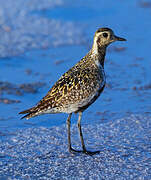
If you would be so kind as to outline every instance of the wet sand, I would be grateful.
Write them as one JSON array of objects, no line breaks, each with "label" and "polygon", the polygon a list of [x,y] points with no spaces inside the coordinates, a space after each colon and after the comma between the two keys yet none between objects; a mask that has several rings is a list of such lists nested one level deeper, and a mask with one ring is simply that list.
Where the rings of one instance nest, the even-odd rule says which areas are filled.
[{"label": "wet sand", "polygon": [[[8,136],[3,135],[3,137],[0,141],[0,179],[72,179],[76,180],[89,179],[130,179],[130,180],[147,179],[151,179],[151,173],[150,169],[151,165],[151,149],[150,138],[151,120],[150,116],[131,115],[127,117],[103,124],[83,125],[83,129],[85,142],[88,149],[93,151],[100,150],[100,153],[96,155],[90,156],[83,154],[69,154],[67,147],[67,133],[65,125],[57,127],[45,128],[44,127],[23,129],[12,133]],[[80,142],[76,125],[72,125],[72,144],[75,149],[80,149]]]}]

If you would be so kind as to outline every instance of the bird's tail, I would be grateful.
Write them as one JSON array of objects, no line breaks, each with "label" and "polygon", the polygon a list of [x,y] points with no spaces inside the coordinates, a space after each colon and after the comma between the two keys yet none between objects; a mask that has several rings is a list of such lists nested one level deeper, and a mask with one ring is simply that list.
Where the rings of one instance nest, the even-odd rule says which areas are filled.
[{"label": "bird's tail", "polygon": [[36,111],[37,112],[34,108],[33,108],[32,108],[19,112],[19,114],[27,114],[20,119],[24,119],[23,118],[29,119],[37,115]]}]

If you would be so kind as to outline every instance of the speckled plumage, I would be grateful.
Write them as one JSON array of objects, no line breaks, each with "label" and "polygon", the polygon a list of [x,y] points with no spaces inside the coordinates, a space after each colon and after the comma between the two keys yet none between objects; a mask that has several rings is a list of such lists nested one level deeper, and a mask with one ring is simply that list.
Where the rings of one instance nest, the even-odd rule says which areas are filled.
[{"label": "speckled plumage", "polygon": [[105,83],[105,75],[102,66],[99,68],[95,63],[95,56],[94,58],[91,52],[90,52],[77,64],[64,74],[63,75],[54,85],[43,99],[36,106],[29,110],[29,112],[32,112],[26,117],[28,118],[32,117],[36,115],[50,111],[50,113],[59,113],[63,112],[65,113],[78,112],[79,109],[88,104],[86,103],[90,103],[91,99],[94,95],[97,95],[99,90],[104,87]]},{"label": "speckled plumage", "polygon": [[[28,119],[35,116],[42,114],[49,113],[67,113],[71,115],[73,112],[77,113],[77,112],[81,113],[90,105],[95,101],[103,90],[105,85],[104,61],[106,51],[106,47],[111,43],[117,40],[124,41],[125,39],[115,36],[112,30],[108,28],[101,28],[96,31],[95,35],[92,48],[85,57],[82,58],[79,62],[60,77],[60,78],[49,91],[45,97],[35,106],[27,110],[20,112],[20,114],[28,114],[23,117]],[[83,150],[86,151],[84,146],[82,141]],[[80,136],[82,139],[82,131]],[[69,147],[69,151],[73,148]],[[81,117],[79,121],[80,123]]]}]

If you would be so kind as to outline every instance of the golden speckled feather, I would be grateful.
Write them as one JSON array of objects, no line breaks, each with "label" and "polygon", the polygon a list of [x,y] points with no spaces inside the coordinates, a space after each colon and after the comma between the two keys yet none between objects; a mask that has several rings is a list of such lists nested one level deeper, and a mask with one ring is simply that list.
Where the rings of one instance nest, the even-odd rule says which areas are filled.
[{"label": "golden speckled feather", "polygon": [[92,48],[87,55],[83,58],[74,66],[65,73],[60,78],[49,91],[45,97],[35,106],[27,110],[20,112],[20,114],[27,114],[23,117],[28,119],[35,116],[47,113],[68,113],[69,115],[67,119],[68,135],[68,148],[70,152],[80,152],[76,150],[74,150],[71,146],[70,129],[70,121],[72,113],[79,113],[78,125],[83,151],[79,151],[91,155],[98,152],[91,152],[86,150],[83,138],[81,127],[81,120],[82,112],[92,104],[99,96],[103,90],[105,85],[104,61],[107,46],[111,43],[115,41],[124,41],[126,39],[115,36],[113,31],[108,28],[99,28],[96,32],[94,37],[93,44]]}]

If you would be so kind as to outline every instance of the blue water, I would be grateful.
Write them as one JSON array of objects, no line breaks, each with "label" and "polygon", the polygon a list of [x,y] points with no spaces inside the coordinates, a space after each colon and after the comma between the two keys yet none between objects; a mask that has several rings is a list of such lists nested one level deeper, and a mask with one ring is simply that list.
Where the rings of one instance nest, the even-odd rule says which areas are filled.
[{"label": "blue water", "polygon": [[[108,49],[106,57],[105,70],[107,78],[107,86],[99,99],[89,108],[85,112],[83,116],[83,123],[104,123],[108,121],[112,121],[131,113],[138,113],[143,114],[150,111],[151,89],[142,90],[144,86],[151,83],[151,75],[150,70],[151,66],[150,59],[150,39],[151,33],[150,8],[145,8],[141,7],[141,2],[128,0],[124,2],[119,0],[116,2],[109,0],[96,1],[89,0],[86,4],[82,1],[70,2],[64,2],[63,0],[61,5],[57,5],[53,7],[46,6],[41,8],[37,8],[37,4],[33,3],[33,8],[28,9],[28,6],[23,6],[16,1],[12,11],[10,4],[6,11],[6,4],[1,0],[1,8],[6,12],[1,15],[0,44],[0,81],[7,81],[18,85],[24,83],[43,82],[47,84],[39,89],[38,93],[34,94],[26,93],[20,96],[4,93],[2,97],[21,101],[21,103],[11,104],[0,104],[0,131],[8,131],[15,129],[36,126],[44,126],[48,127],[58,125],[65,123],[66,118],[66,114],[46,115],[27,120],[20,120],[19,112],[34,105],[43,97],[58,78],[85,55],[91,47],[94,33],[98,27],[108,26],[113,29],[116,34],[127,39],[127,42],[118,42],[111,45]],[[120,52],[114,50],[114,47],[125,47],[126,49]],[[32,72],[30,76],[26,72],[29,68]],[[76,122],[77,115],[75,115],[72,122]],[[61,63],[56,65],[59,60]],[[19,16],[15,15],[20,12]]]}]

